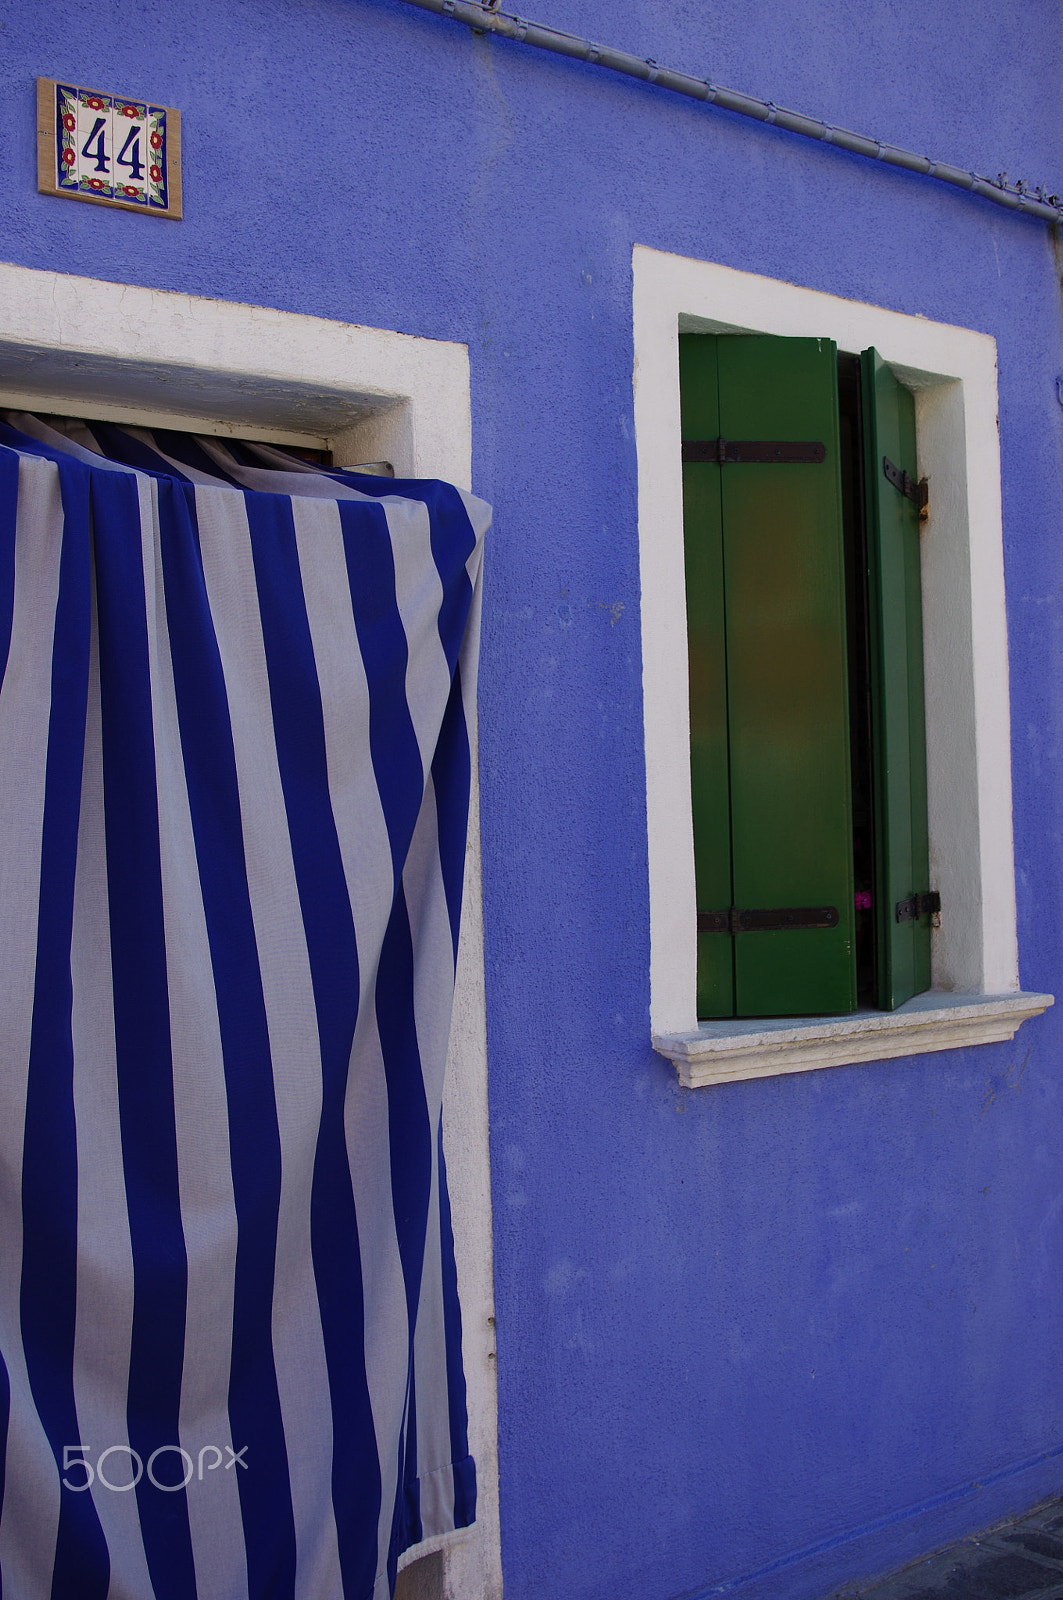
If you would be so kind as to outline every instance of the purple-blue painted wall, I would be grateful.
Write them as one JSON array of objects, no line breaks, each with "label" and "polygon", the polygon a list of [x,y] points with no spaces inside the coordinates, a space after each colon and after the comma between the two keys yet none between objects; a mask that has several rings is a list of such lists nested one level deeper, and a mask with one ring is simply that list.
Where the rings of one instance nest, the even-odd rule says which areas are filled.
[{"label": "purple-blue painted wall", "polygon": [[[0,20],[0,164],[4,185],[0,257],[25,265],[250,302],[467,343],[471,358],[475,489],[495,505],[484,598],[481,755],[504,1577],[507,1600],[663,1600],[703,1594],[780,1564],[732,1590],[746,1600],[797,1600],[899,1562],[1063,1486],[1060,1125],[1063,1016],[1028,1022],[1013,1043],[687,1092],[648,1044],[648,926],[632,376],[631,253],[636,242],[988,332],[998,340],[1021,971],[1024,988],[1058,992],[1063,922],[1063,458],[1061,248],[1051,228],[934,184],[556,57],[480,37],[392,0],[92,0],[49,7],[13,0]],[[1054,0],[853,6],[850,0],[535,1],[535,17],[961,165],[1063,190],[1063,15]],[[33,79],[39,74],[149,94],[183,110],[185,221],[162,224],[36,194]]]}]

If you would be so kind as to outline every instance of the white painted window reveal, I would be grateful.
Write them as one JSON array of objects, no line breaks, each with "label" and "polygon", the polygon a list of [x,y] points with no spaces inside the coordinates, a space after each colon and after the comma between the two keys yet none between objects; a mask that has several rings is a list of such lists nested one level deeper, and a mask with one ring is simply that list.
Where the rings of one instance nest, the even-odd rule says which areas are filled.
[{"label": "white painted window reveal", "polygon": [[[650,912],[651,1025],[654,1047],[675,1063],[682,1084],[691,1087],[1004,1040],[1053,1001],[1019,989],[1012,830],[1008,672],[1001,511],[995,341],[987,335],[637,245],[633,251],[634,405],[637,450]],[[930,518],[922,542],[931,875],[943,899],[941,927],[933,933],[933,988],[890,1013],[865,1011],[847,1017],[698,1022],[696,1011],[696,907],[690,786],[678,337],[680,331],[828,337],[850,353],[874,346],[915,397],[920,473],[931,482]]]}]

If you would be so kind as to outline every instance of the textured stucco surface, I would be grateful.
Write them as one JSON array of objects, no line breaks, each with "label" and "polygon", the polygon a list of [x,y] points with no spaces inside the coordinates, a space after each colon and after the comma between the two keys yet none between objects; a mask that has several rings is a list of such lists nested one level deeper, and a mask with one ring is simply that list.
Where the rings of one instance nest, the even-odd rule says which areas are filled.
[{"label": "textured stucco surface", "polygon": [[[0,258],[32,266],[243,301],[467,344],[472,377],[473,489],[496,506],[486,573],[481,696],[482,829],[498,1340],[503,1566],[507,1600],[673,1600],[785,1563],[734,1592],[790,1600],[893,1565],[1063,1486],[1063,1452],[1063,1424],[1059,1371],[1061,1015],[1029,1022],[1011,1044],[686,1092],[649,1045],[647,899],[631,325],[631,247],[638,242],[988,332],[998,341],[1021,981],[1029,990],[1060,990],[1063,660],[1061,565],[1063,258],[1050,229],[934,184],[558,59],[482,38],[389,0],[179,0],[151,12],[130,0],[42,7],[14,0],[0,24],[0,165],[5,181]],[[846,0],[537,1],[536,17],[960,164],[1063,189],[1063,18],[1052,0],[883,3],[860,15]],[[166,223],[36,195],[33,85],[37,73],[158,98],[184,114],[184,222]]]}]

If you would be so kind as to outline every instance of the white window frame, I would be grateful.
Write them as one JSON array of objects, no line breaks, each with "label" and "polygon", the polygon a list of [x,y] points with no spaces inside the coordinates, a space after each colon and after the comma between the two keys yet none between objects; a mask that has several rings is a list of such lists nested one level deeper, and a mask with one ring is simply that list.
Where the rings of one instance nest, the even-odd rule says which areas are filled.
[{"label": "white window frame", "polygon": [[[258,307],[0,263],[0,406],[330,448],[338,464],[391,460],[398,476],[441,478],[471,489],[471,404],[467,347],[458,344]],[[485,1006],[476,735],[472,728],[473,787],[455,1004],[444,1097],[444,1134],[456,1246],[469,1410],[470,1447],[477,1461],[479,1495],[477,1525],[452,1537],[430,1563],[428,1586],[445,1600],[501,1600]],[[416,1562],[432,1548],[424,1544],[407,1553],[409,1590],[421,1589]]]},{"label": "white window frame", "polygon": [[[654,1046],[675,1063],[682,1083],[691,1087],[1011,1038],[1022,1021],[1043,1011],[1053,998],[1019,990],[1012,824],[1010,729],[995,341],[987,335],[718,265],[635,246],[633,254],[634,404],[637,455],[650,914],[651,1024]],[[752,333],[828,338],[850,353],[873,346],[915,397],[920,475],[930,480],[930,515],[921,539],[927,726],[931,883],[942,895],[941,925],[932,938],[933,988],[892,1013],[867,1011],[846,1017],[698,1023],[696,1009],[696,907],[689,755],[689,706],[683,530],[678,333]]]}]

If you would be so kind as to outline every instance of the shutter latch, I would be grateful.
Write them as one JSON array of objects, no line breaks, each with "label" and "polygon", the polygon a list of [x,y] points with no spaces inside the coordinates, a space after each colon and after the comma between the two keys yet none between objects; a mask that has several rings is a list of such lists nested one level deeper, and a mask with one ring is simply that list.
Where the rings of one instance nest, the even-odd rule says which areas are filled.
[{"label": "shutter latch", "polygon": [[734,441],[721,438],[713,440],[683,441],[682,446],[682,461],[687,462],[706,462],[724,464],[818,464],[825,459],[825,445],[818,441]]},{"label": "shutter latch", "polygon": [[889,458],[883,456],[883,469],[885,477],[907,498],[915,504],[919,511],[920,522],[926,522],[928,514],[928,481],[924,478],[917,482],[911,478],[907,471],[903,471],[893,464]]},{"label": "shutter latch", "polygon": [[804,908],[783,908],[742,910],[735,908],[705,912],[699,911],[697,915],[698,932],[719,932],[733,935],[744,932],[834,928],[839,922],[839,913],[835,906]]},{"label": "shutter latch", "polygon": [[941,910],[941,899],[939,891],[932,891],[919,894],[914,894],[896,904],[896,919],[898,923],[914,920],[923,915],[929,914],[933,917],[939,917]]}]

